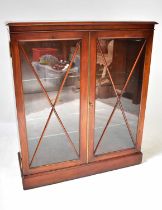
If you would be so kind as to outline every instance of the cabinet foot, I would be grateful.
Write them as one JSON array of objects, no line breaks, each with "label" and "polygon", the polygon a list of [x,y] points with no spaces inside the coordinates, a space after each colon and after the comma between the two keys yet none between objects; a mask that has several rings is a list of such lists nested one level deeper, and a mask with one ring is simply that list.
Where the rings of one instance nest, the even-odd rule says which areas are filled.
[{"label": "cabinet foot", "polygon": [[[91,175],[98,173],[100,173],[117,169],[139,164],[142,162],[142,153],[140,152],[135,152],[135,153],[123,156],[113,158],[105,160],[94,162],[73,167],[69,168],[60,169],[58,170],[40,173],[29,175],[24,175],[22,174],[23,187],[25,190],[28,189],[56,183],[73,179]],[[21,167],[21,160],[19,157],[20,165]]]}]

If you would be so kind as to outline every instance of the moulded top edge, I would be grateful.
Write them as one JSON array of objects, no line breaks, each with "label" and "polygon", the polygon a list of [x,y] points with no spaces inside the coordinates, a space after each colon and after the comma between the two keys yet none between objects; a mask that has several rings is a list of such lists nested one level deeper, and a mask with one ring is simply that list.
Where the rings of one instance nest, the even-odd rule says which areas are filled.
[{"label": "moulded top edge", "polygon": [[95,21],[87,22],[80,21],[76,22],[11,22],[7,24],[9,26],[10,30],[10,32],[14,32],[33,31],[39,31],[48,30],[46,31],[55,30],[70,30],[68,29],[77,30],[84,30],[103,29],[149,29],[154,29],[154,25],[158,23],[157,22],[151,21],[118,21],[120,22],[112,21]]},{"label": "moulded top edge", "polygon": [[7,23],[7,25],[12,26],[21,26],[38,25],[72,25],[70,24],[79,25],[90,25],[94,24],[92,25],[105,24],[158,24],[157,22],[153,21],[84,21],[86,22],[82,21],[70,21],[60,22],[52,21],[54,22],[50,21],[52,22],[11,22]]}]

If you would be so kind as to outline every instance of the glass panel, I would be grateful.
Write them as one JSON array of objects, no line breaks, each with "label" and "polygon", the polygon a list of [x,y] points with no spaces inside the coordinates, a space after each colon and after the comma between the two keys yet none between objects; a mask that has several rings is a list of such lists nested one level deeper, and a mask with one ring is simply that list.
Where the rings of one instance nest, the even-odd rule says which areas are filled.
[{"label": "glass panel", "polygon": [[[100,155],[106,153],[135,147],[137,130],[138,118],[140,106],[141,91],[144,60],[144,39],[99,39],[97,42],[97,55],[96,78],[96,95],[95,118],[95,130],[94,149],[95,155]],[[133,67],[136,60],[137,63],[134,69]],[[140,56],[137,62],[138,55]]]},{"label": "glass panel", "polygon": [[[78,44],[78,40],[58,40],[56,41],[33,41],[21,42],[20,52],[22,73],[23,86],[25,110],[27,132],[29,151],[29,156],[30,166],[34,167],[71,160],[79,159],[79,125],[80,118],[79,114],[80,106],[80,49]],[[57,97],[57,103],[54,105],[56,99]],[[75,53],[75,59],[72,58]],[[61,84],[63,84],[62,88],[60,90]],[[70,64],[72,68],[69,68]]]},{"label": "glass panel", "polygon": [[[119,107],[117,107],[117,108],[108,127],[107,128],[103,136],[100,144],[95,154],[97,155],[110,152],[115,151],[121,150],[126,148],[130,148],[134,147],[134,145],[131,140],[129,132],[126,125],[121,111]],[[103,127],[98,127],[98,129],[96,129],[95,138],[97,141],[100,138],[104,128],[105,124],[104,125]],[[107,109],[109,105],[107,104],[105,107],[105,109]],[[96,147],[97,142],[96,140],[95,145]],[[107,120],[106,118],[105,120]],[[107,116],[108,118],[108,115]]]}]

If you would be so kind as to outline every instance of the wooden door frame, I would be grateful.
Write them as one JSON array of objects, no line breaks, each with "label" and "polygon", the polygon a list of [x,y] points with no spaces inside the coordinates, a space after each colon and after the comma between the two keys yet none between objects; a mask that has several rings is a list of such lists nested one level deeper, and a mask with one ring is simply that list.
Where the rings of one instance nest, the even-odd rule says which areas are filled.
[{"label": "wooden door frame", "polygon": [[[68,31],[59,31],[55,32],[42,32],[36,33],[38,32],[20,33],[11,33],[11,48],[13,67],[14,80],[16,101],[17,113],[19,133],[20,140],[21,154],[22,173],[25,175],[33,174],[53,170],[75,166],[83,164],[87,162],[87,125],[88,103],[88,32]],[[19,42],[24,41],[37,41],[60,40],[78,40],[81,39],[81,50],[80,73],[80,159],[76,160],[70,160],[68,161],[35,167],[29,168],[28,144],[26,128],[25,112],[23,91],[22,78],[22,73],[21,69],[20,56]]]},{"label": "wooden door frame", "polygon": [[[147,96],[148,85],[150,68],[151,57],[152,45],[153,34],[153,30],[141,30],[136,31],[122,30],[112,30],[108,31],[95,31],[90,33],[90,81],[89,90],[90,94],[89,99],[89,132],[88,136],[89,141],[88,150],[88,162],[93,162],[121,156],[126,155],[132,154],[136,152],[140,152],[141,148],[142,135],[143,131],[145,112]],[[139,115],[137,131],[137,136],[135,148],[122,150],[95,156],[94,153],[94,137],[95,115],[95,108],[96,86],[96,54],[97,56],[96,49],[96,43],[98,38],[107,38],[111,39],[116,38],[123,38],[143,38],[146,40],[145,51],[145,56],[143,74],[143,79],[141,95],[141,99]]]}]

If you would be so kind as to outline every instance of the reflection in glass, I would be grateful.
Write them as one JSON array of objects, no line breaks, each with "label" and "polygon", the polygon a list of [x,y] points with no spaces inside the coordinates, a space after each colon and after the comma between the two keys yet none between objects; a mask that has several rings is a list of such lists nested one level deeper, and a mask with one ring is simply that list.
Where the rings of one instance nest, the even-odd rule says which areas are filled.
[{"label": "reflection in glass", "polygon": [[[135,147],[137,130],[138,119],[140,104],[141,91],[143,70],[144,60],[144,39],[98,39],[97,55],[96,76],[96,94],[95,117],[95,130],[94,149],[95,155],[98,155],[106,153]],[[137,59],[137,62],[137,63],[133,71],[132,67]],[[111,74],[109,76],[108,70]],[[140,55],[139,59],[136,58]]]},{"label": "reflection in glass", "polygon": [[[42,41],[22,42],[20,43],[26,54],[27,58],[24,55],[23,50],[20,50],[22,72],[23,88],[24,94],[26,122],[28,142],[29,152],[29,165],[33,167],[77,159],[79,158],[79,125],[80,93],[80,49],[76,50],[78,41],[68,40],[69,41],[62,40],[64,41]],[[62,89],[59,94],[60,87],[67,72],[74,53],[76,53],[76,55]],[[52,108],[58,93],[59,95],[56,105]],[[42,89],[40,83],[44,86],[45,92]],[[33,69],[38,77],[35,76]],[[49,118],[50,112],[52,112],[51,116]]]}]

